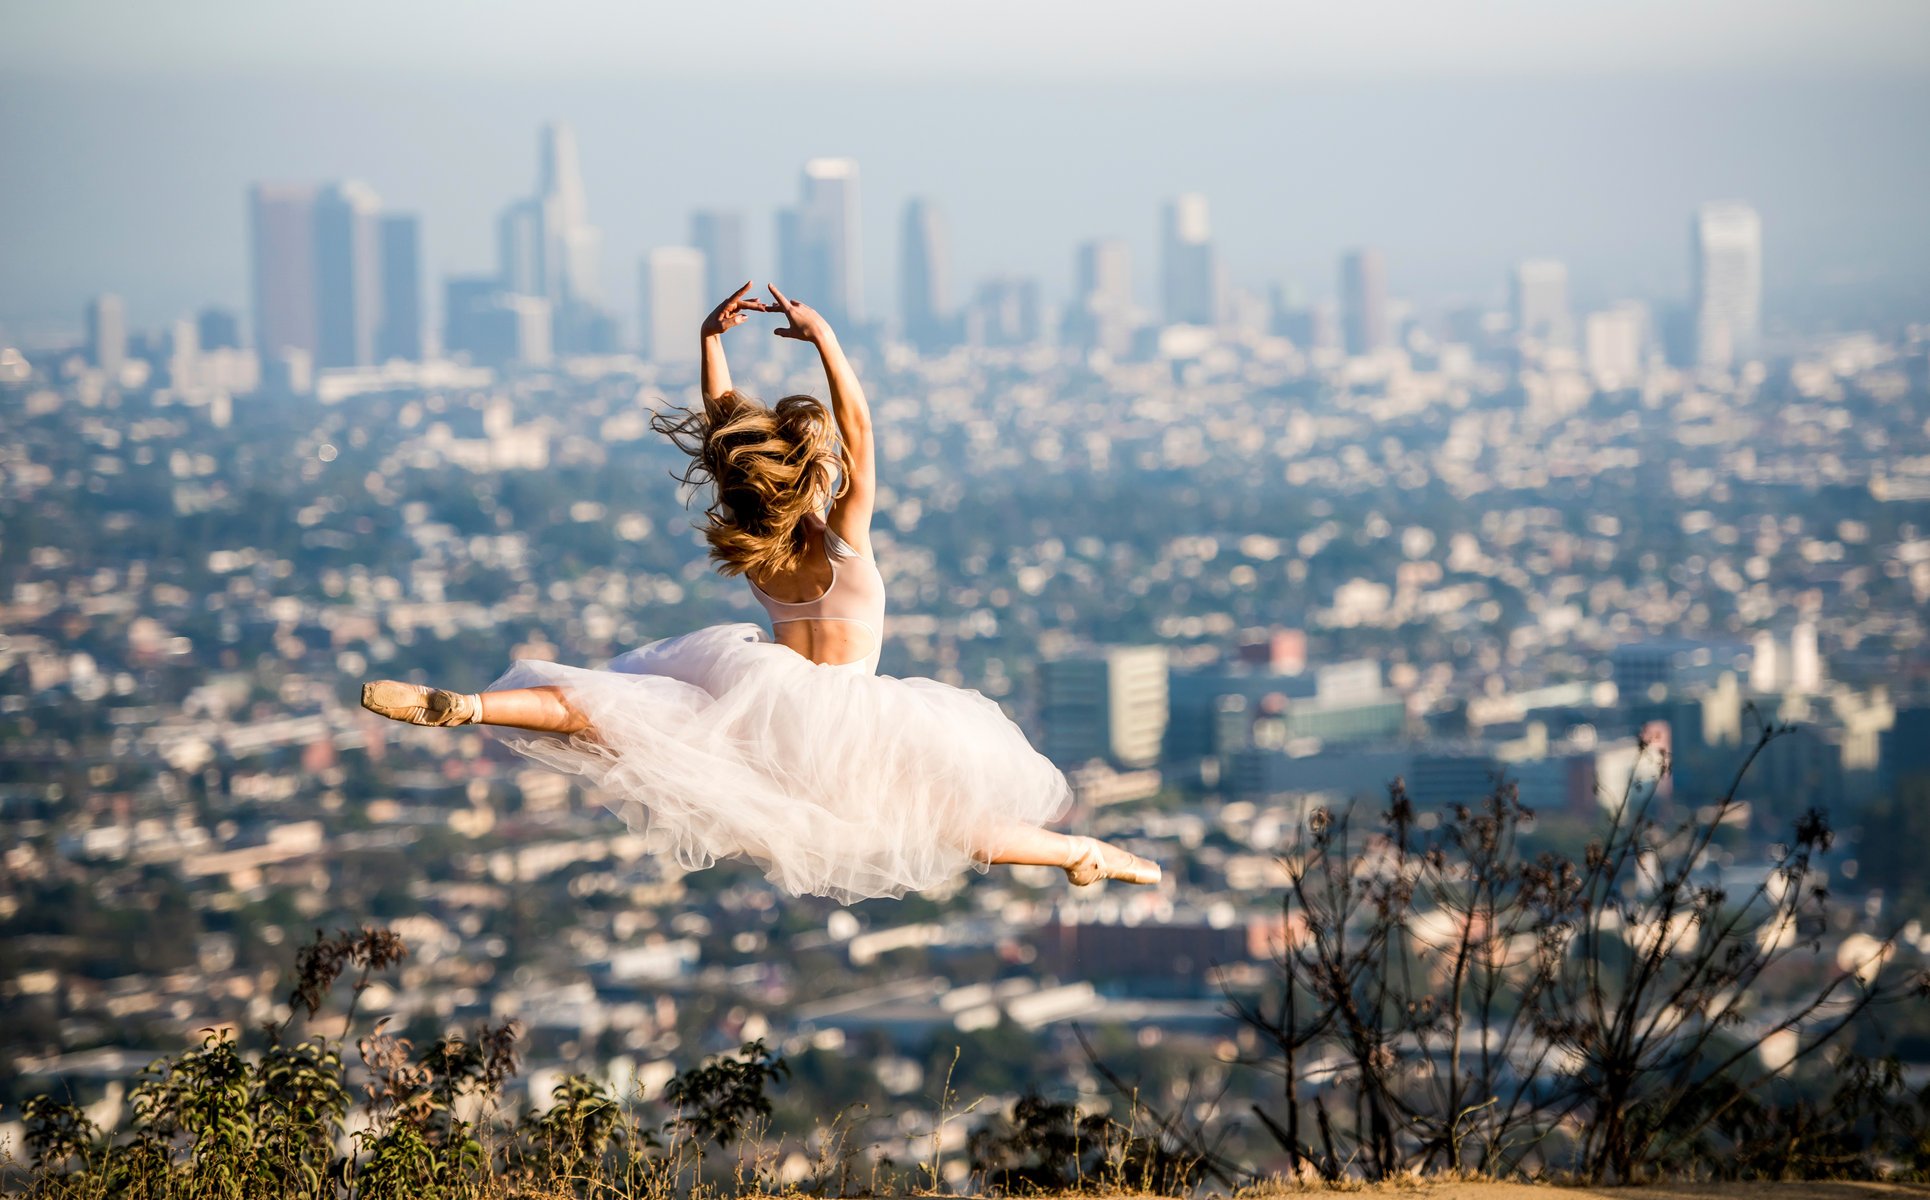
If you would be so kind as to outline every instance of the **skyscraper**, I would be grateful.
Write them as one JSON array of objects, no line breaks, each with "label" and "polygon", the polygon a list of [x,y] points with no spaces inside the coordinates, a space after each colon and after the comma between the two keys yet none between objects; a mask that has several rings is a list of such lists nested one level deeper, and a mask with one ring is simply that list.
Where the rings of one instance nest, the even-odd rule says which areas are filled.
[{"label": "skyscraper", "polygon": [[1753,359],[1759,352],[1761,329],[1762,274],[1762,235],[1760,217],[1754,209],[1740,202],[1718,202],[1702,205],[1692,225],[1693,297],[1696,365],[1707,368],[1723,368]]},{"label": "skyscraper", "polygon": [[1161,297],[1163,318],[1169,324],[1216,325],[1223,314],[1224,280],[1210,234],[1210,218],[1206,197],[1190,192],[1169,200],[1162,211],[1161,268]]},{"label": "skyscraper", "polygon": [[375,362],[375,336],[382,296],[379,200],[368,186],[353,181],[328,186],[314,199],[315,365],[321,368],[361,366]]},{"label": "skyscraper", "polygon": [[1001,276],[985,280],[977,288],[967,319],[967,338],[973,345],[993,347],[1015,347],[1033,344],[1041,338],[1038,283],[1031,278],[1018,276]]},{"label": "skyscraper", "polygon": [[1624,302],[1608,310],[1589,314],[1584,325],[1584,362],[1599,388],[1612,391],[1631,386],[1639,380],[1648,330],[1647,310],[1637,302]]},{"label": "skyscraper", "polygon": [[817,158],[804,165],[798,206],[779,212],[777,225],[780,273],[787,277],[777,282],[788,294],[813,306],[835,325],[851,324],[862,318],[858,170],[855,160],[847,158]]},{"label": "skyscraper", "polygon": [[264,363],[275,360],[284,349],[296,349],[312,354],[316,348],[316,302],[314,189],[305,185],[254,185],[250,198],[254,343]]},{"label": "skyscraper", "polygon": [[1129,347],[1133,330],[1135,307],[1133,301],[1130,248],[1124,240],[1115,238],[1086,241],[1076,249],[1073,294],[1062,330],[1063,340],[1068,344],[1087,350],[1101,349],[1115,355],[1124,353]]},{"label": "skyscraper", "polygon": [[1535,259],[1517,263],[1511,275],[1511,300],[1516,334],[1536,339],[1545,346],[1566,347],[1572,343],[1572,319],[1569,306],[1567,268],[1562,262],[1546,259]]},{"label": "skyscraper", "polygon": [[703,254],[705,265],[704,295],[713,306],[752,278],[747,250],[745,218],[738,211],[709,209],[693,212],[690,224],[691,245]]},{"label": "skyscraper", "polygon": [[392,360],[419,361],[423,358],[423,327],[420,234],[420,222],[414,215],[389,215],[380,219],[381,311],[376,340],[376,362]]},{"label": "skyscraper", "polygon": [[546,295],[555,304],[593,304],[600,299],[596,266],[601,244],[601,232],[587,222],[587,204],[573,131],[566,123],[553,122],[544,126],[540,135],[538,191],[535,199],[541,204]]},{"label": "skyscraper", "polygon": [[1340,283],[1343,335],[1347,354],[1366,355],[1392,344],[1389,315],[1387,276],[1385,261],[1380,251],[1372,248],[1357,248],[1343,256]]},{"label": "skyscraper", "polygon": [[540,132],[536,194],[510,203],[498,219],[499,272],[503,291],[545,299],[552,315],[555,348],[564,352],[592,349],[602,323],[597,267],[601,244],[601,232],[588,223],[586,195],[582,184],[574,134],[567,124],[556,122],[545,125]]},{"label": "skyscraper", "polygon": [[640,307],[642,326],[642,353],[648,360],[661,365],[696,362],[700,349],[699,328],[712,305],[706,301],[706,261],[702,251],[688,247],[662,247],[651,250],[642,261]]},{"label": "skyscraper", "polygon": [[124,305],[120,297],[112,294],[103,294],[88,302],[85,310],[86,346],[88,361],[111,380],[118,378],[126,359],[127,333]]},{"label": "skyscraper", "polygon": [[218,307],[207,307],[197,315],[197,338],[201,349],[208,351],[239,348],[241,344],[239,322],[235,314],[227,309]]},{"label": "skyscraper", "polygon": [[949,303],[949,255],[943,216],[929,199],[913,197],[905,206],[901,231],[899,266],[900,317],[905,338],[926,353],[942,350],[954,340]]}]

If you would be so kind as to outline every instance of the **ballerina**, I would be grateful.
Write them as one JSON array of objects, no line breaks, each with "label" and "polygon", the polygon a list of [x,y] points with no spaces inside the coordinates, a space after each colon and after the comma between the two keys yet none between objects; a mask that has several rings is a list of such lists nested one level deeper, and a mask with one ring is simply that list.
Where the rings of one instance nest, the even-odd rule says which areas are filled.
[{"label": "ballerina", "polygon": [[[1075,885],[1109,878],[1148,885],[1161,879],[1158,865],[1096,839],[1049,830],[1070,804],[1068,782],[989,698],[931,680],[877,675],[886,594],[869,538],[875,492],[875,443],[865,394],[832,329],[819,313],[770,286],[770,303],[751,296],[748,282],[713,311],[701,326],[701,409],[660,412],[651,423],[690,456],[683,482],[711,488],[703,528],[719,572],[744,577],[771,620],[771,633],[752,623],[722,624],[651,643],[594,670],[522,659],[480,695],[385,680],[364,685],[362,704],[382,716],[423,726],[491,725],[512,749],[556,770],[584,776],[651,848],[694,870],[724,858],[748,859],[783,890],[851,901],[929,888],[967,869],[1015,863],[1062,868]],[[800,394],[768,407],[733,388],[722,338],[752,312],[778,312],[789,322],[775,334],[815,346],[827,378],[831,408]]]}]

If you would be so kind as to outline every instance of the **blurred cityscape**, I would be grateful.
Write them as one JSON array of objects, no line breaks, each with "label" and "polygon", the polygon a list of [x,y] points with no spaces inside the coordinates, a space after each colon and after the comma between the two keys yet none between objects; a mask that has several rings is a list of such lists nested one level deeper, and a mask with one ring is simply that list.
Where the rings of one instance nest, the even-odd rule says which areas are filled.
[{"label": "blurred cityscape", "polygon": [[[687,245],[651,248],[637,265],[638,329],[615,320],[570,129],[542,129],[531,191],[500,209],[498,262],[461,277],[424,279],[420,218],[388,211],[367,183],[261,182],[249,195],[252,311],[210,307],[159,329],[135,329],[113,294],[90,303],[80,344],[0,348],[0,1104],[60,1082],[112,1124],[134,1070],[208,1025],[258,1026],[282,1008],[293,949],[316,928],[384,923],[413,948],[400,977],[362,1000],[423,1042],[448,1025],[516,1016],[528,1029],[532,1094],[574,1068],[650,1088],[702,1055],[764,1036],[793,1058],[792,1103],[825,1111],[870,1102],[876,1144],[930,1132],[898,1097],[935,1098],[947,1079],[964,1094],[1009,1094],[1044,1071],[1091,1082],[1070,1028],[1098,1029],[1110,1054],[1168,1078],[1219,1069],[1243,1051],[1224,993],[1258,988],[1279,935],[1280,848],[1313,804],[1378,806],[1399,777],[1426,811],[1516,785],[1546,843],[1575,849],[1630,788],[1692,807],[1717,798],[1765,723],[1796,722],[1743,780],[1741,818],[1714,863],[1721,880],[1760,880],[1765,847],[1809,807],[1828,809],[1839,833],[1826,878],[1838,932],[1891,930],[1929,954],[1922,882],[1895,814],[1923,823],[1930,740],[1930,324],[1850,332],[1781,326],[1763,312],[1763,268],[1777,241],[1746,202],[1718,199],[1683,217],[1693,290],[1576,312],[1561,261],[1498,263],[1511,303],[1431,311],[1401,298],[1400,263],[1365,245],[1336,263],[1337,303],[1230,287],[1207,196],[1177,195],[1159,211],[1160,261],[1138,265],[1121,239],[1077,245],[1070,303],[1048,307],[1032,278],[956,280],[940,197],[905,205],[892,305],[862,295],[858,163],[814,158],[775,220],[776,262],[749,261],[746,210],[693,212]],[[715,301],[754,277],[821,308],[853,349],[882,433],[878,553],[891,601],[883,669],[976,688],[1002,703],[1077,785],[1072,827],[1117,839],[1166,866],[1160,888],[1069,891],[1057,871],[1003,869],[936,893],[851,907],[783,897],[738,865],[688,875],[652,859],[590,795],[498,751],[479,730],[422,731],[375,721],[354,703],[362,679],[386,675],[478,689],[519,655],[592,665],[643,641],[755,612],[745,588],[712,573],[650,412],[694,398],[698,323]],[[770,397],[822,389],[815,362],[752,322],[728,342],[740,387]],[[1930,1029],[1914,1032],[1908,1067],[1930,1072]],[[1157,312],[1135,304],[1135,275],[1156,272]]]}]

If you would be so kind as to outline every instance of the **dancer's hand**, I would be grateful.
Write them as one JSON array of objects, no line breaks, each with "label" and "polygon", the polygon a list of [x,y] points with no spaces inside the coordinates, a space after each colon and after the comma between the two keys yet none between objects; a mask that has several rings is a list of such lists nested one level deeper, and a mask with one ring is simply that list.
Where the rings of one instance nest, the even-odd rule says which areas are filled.
[{"label": "dancer's hand", "polygon": [[746,320],[748,311],[772,311],[763,301],[746,295],[754,284],[748,280],[743,286],[717,306],[703,322],[701,332],[703,337],[721,336],[724,331]]},{"label": "dancer's hand", "polygon": [[774,307],[764,307],[761,311],[779,311],[788,319],[789,325],[774,331],[776,336],[805,341],[821,347],[829,340],[835,340],[829,324],[817,311],[802,303],[785,297],[774,284],[767,287],[776,302]]}]

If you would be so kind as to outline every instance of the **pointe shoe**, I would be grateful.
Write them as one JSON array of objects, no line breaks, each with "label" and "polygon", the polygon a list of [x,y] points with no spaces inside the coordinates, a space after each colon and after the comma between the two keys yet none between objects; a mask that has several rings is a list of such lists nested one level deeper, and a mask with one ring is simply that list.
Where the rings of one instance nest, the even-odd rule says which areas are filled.
[{"label": "pointe shoe", "polygon": [[363,707],[384,717],[420,726],[445,727],[480,722],[480,697],[396,681],[378,681],[364,685],[361,698]]},{"label": "pointe shoe", "polygon": [[1078,848],[1062,867],[1073,886],[1086,886],[1103,879],[1115,879],[1134,884],[1158,884],[1163,874],[1157,864],[1087,837],[1076,838]]}]

